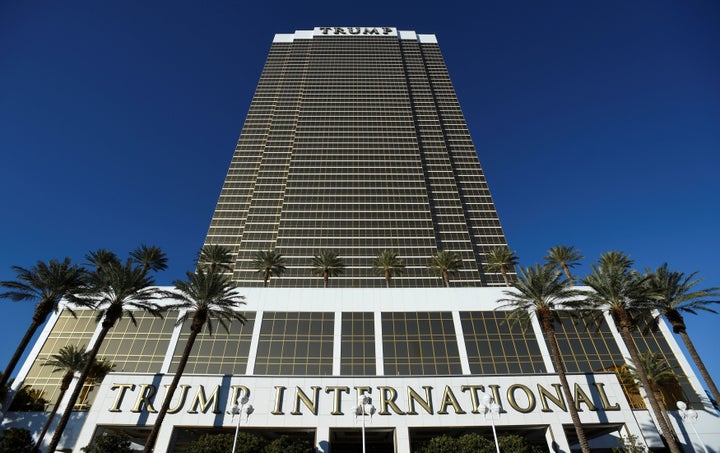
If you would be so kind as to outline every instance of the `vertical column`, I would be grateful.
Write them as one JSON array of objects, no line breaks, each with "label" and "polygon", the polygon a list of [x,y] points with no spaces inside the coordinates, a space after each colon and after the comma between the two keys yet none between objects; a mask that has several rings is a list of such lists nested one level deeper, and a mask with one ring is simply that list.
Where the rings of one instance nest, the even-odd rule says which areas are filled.
[{"label": "vertical column", "polygon": [[552,362],[551,355],[548,347],[544,337],[542,331],[538,318],[533,314],[529,313],[530,318],[534,334],[539,348],[541,352],[544,363],[548,373],[555,373],[556,371]]},{"label": "vertical column", "polygon": [[316,453],[329,453],[329,440],[330,436],[329,432],[330,428],[326,425],[321,425],[316,427],[316,446],[315,444]]},{"label": "vertical column", "polygon": [[546,439],[548,443],[549,451],[559,453],[571,453],[570,446],[567,440],[562,424],[556,423],[548,426],[546,433]]},{"label": "vertical column", "polygon": [[452,311],[453,322],[456,334],[456,342],[458,346],[458,350],[460,357],[462,373],[466,375],[471,374],[468,357],[466,345],[464,339],[464,332],[462,328],[462,325],[459,312],[457,311]]},{"label": "vertical column", "polygon": [[257,348],[259,343],[259,339],[262,325],[263,315],[263,311],[259,309],[255,315],[255,319],[251,342],[248,354],[248,360],[245,375],[252,375],[253,373],[256,358],[257,354]]},{"label": "vertical column", "polygon": [[[160,373],[167,374],[169,370],[172,360],[179,338],[183,325],[184,324],[176,324],[174,327],[173,332],[168,345],[163,363],[160,370]],[[181,310],[178,314],[178,319],[185,314],[187,310]]]},{"label": "vertical column", "polygon": [[380,376],[384,375],[384,363],[383,342],[382,319],[382,312],[376,311],[374,314],[375,345],[376,369],[376,375]]},{"label": "vertical column", "polygon": [[334,325],[333,348],[333,355],[332,376],[339,376],[341,373],[341,359],[342,337],[342,312],[336,311],[334,315]]},{"label": "vertical column", "polygon": [[407,426],[397,426],[395,429],[395,438],[396,446],[395,451],[398,453],[410,453],[410,441],[409,430]]},{"label": "vertical column", "polygon": [[161,427],[157,438],[155,447],[153,451],[160,452],[165,452],[169,451],[170,444],[172,437],[172,433],[175,426],[169,423],[164,423]]}]

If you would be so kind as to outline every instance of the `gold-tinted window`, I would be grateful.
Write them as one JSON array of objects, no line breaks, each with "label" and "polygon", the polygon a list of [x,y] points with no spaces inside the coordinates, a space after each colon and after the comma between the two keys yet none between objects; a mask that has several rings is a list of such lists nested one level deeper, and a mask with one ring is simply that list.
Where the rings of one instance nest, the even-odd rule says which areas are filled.
[{"label": "gold-tinted window", "polygon": [[96,313],[91,310],[76,310],[77,320],[67,310],[63,311],[42,347],[23,384],[28,385],[43,392],[43,398],[50,402],[50,408],[54,403],[59,393],[61,381],[64,373],[60,371],[53,373],[52,367],[42,366],[50,357],[64,347],[70,345],[80,346],[84,349],[88,346],[96,327]]},{"label": "gold-tinted window", "polygon": [[[247,320],[244,324],[238,321],[234,321],[228,325],[228,332],[217,321],[213,322],[213,334],[209,333],[206,325],[197,337],[184,371],[185,374],[245,374],[255,318],[255,312],[244,313]],[[189,336],[192,315],[191,313],[182,328],[169,370],[170,374],[175,372]]]},{"label": "gold-tinted window", "polygon": [[[159,373],[164,359],[178,312],[167,312],[163,319],[138,311],[133,313],[138,326],[134,326],[129,316],[122,317],[108,333],[99,350],[97,357],[108,361],[115,365],[114,372]],[[52,367],[41,366],[51,355],[56,353],[63,347],[71,344],[87,347],[97,326],[95,312],[91,310],[77,310],[77,320],[67,311],[63,312],[42,348],[24,383],[45,392],[44,398],[54,404],[62,377],[62,372],[52,373]],[[75,407],[81,409],[87,408],[92,402],[94,386],[90,383],[86,383],[86,387]]]},{"label": "gold-tinted window", "polygon": [[462,371],[451,312],[390,312],[382,314],[384,369],[386,375],[440,375],[461,374]]},{"label": "gold-tinted window", "polygon": [[374,314],[370,312],[347,312],[342,314],[341,366],[341,375],[372,375],[376,374],[375,360],[375,343]]},{"label": "gold-tinted window", "polygon": [[485,311],[481,312],[461,312],[460,314],[471,373],[476,374],[520,374],[545,373],[546,370],[536,338],[531,328],[520,323],[507,321],[508,313],[497,311]]},{"label": "gold-tinted window", "polygon": [[674,409],[678,400],[693,403],[699,403],[696,393],[682,369],[678,360],[672,351],[668,342],[659,330],[654,328],[650,329],[646,328],[649,318],[640,322],[633,334],[634,341],[640,353],[659,353],[662,357],[673,370],[677,377],[677,382],[667,382],[660,385],[663,401],[668,409]]},{"label": "gold-tinted window", "polygon": [[264,312],[254,370],[254,374],[261,375],[328,375],[332,373],[334,324],[334,312]]}]

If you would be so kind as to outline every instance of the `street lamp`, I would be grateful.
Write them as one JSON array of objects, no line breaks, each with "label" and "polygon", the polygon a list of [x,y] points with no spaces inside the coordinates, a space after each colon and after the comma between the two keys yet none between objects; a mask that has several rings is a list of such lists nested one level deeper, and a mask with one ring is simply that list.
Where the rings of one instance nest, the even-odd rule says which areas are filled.
[{"label": "street lamp", "polygon": [[240,400],[236,400],[230,412],[234,418],[237,414],[238,418],[236,424],[236,428],[234,438],[232,453],[236,453],[237,439],[238,441],[239,428],[242,417],[243,411],[246,415],[246,420],[254,410],[253,406],[248,404],[249,399],[247,395],[244,395]]},{"label": "street lamp", "polygon": [[686,426],[690,424],[690,426],[697,437],[702,447],[704,452],[707,453],[707,449],[695,427],[695,423],[698,418],[698,412],[693,409],[687,407],[686,403],[682,401],[677,401],[676,405],[681,418],[684,421],[690,421],[690,423],[685,423]]},{"label": "street lamp", "polygon": [[479,411],[483,414],[486,419],[489,411],[490,417],[493,434],[497,453],[500,453],[499,445],[495,426],[494,421],[494,416],[497,415],[499,416],[501,407],[499,404],[495,403],[493,397],[485,392],[481,392],[480,397],[480,402],[478,406]]},{"label": "street lamp", "polygon": [[372,405],[371,398],[364,394],[359,397],[358,402],[358,406],[353,408],[353,412],[356,418],[361,415],[362,419],[362,452],[366,453],[365,430],[365,415],[369,414],[371,418],[377,409]]}]

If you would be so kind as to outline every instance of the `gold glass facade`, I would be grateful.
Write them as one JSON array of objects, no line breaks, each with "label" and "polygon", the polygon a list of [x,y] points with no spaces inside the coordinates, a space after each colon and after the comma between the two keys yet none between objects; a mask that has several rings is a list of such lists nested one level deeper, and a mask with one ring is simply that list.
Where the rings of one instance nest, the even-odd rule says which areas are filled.
[{"label": "gold glass facade", "polygon": [[[114,371],[145,373],[153,374],[160,372],[167,351],[178,312],[167,312],[163,318],[155,317],[147,313],[138,311],[133,313],[138,326],[133,325],[130,317],[126,316],[117,322],[114,328],[109,331],[98,353],[98,358],[106,360],[115,365]],[[42,365],[54,354],[58,353],[62,348],[71,344],[84,347],[88,346],[97,327],[96,312],[88,310],[76,310],[77,320],[67,311],[63,311],[36,358],[23,383],[44,392],[43,397],[53,405],[58,394],[63,372],[52,372],[52,367]],[[87,390],[82,393],[76,407],[85,408],[92,403],[93,396],[91,383],[86,383]]]},{"label": "gold glass facade", "polygon": [[[228,331],[215,321],[212,335],[205,326],[202,333],[196,337],[195,343],[184,372],[190,374],[244,374],[246,370],[255,318],[255,312],[244,313],[246,320],[244,324],[238,321],[234,321],[228,325]],[[183,325],[170,367],[169,372],[175,373],[190,332],[190,318]]]},{"label": "gold glass facade", "polygon": [[452,286],[501,285],[502,279],[498,274],[484,272],[483,257],[487,249],[507,244],[466,124],[437,43],[387,36],[364,36],[342,37],[323,35],[272,44],[206,238],[206,244],[222,244],[238,251],[233,277],[243,286],[261,286],[264,281],[251,262],[257,251],[275,249],[288,259],[285,275],[270,279],[270,286],[295,287],[322,287],[322,278],[312,276],[311,257],[325,248],[337,252],[346,265],[343,275],[330,279],[331,287],[380,287],[386,284],[372,269],[372,259],[384,250],[395,250],[406,263],[404,274],[393,279],[394,287],[442,287],[442,281],[425,268],[432,254],[442,249],[457,252],[464,264],[451,281]]},{"label": "gold glass facade", "polygon": [[382,330],[384,365],[386,375],[443,375],[462,374],[461,363],[452,316],[451,312],[391,312],[382,314]]},{"label": "gold glass facade", "polygon": [[264,312],[255,364],[254,375],[330,375],[332,371],[334,323],[334,313],[328,312]]},{"label": "gold glass facade", "polygon": [[484,375],[499,374],[524,374],[545,373],[546,369],[536,339],[526,325],[509,322],[507,312],[489,312],[461,312],[460,314],[471,373]]},{"label": "gold glass facade", "polygon": [[342,314],[341,359],[341,375],[372,375],[376,374],[374,313],[370,312],[351,312]]}]

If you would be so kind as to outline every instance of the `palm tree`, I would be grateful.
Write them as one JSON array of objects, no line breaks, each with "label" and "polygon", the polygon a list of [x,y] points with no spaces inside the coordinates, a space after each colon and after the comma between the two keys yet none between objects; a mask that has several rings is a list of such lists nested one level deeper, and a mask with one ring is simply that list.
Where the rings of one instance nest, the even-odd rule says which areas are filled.
[{"label": "palm tree", "polygon": [[708,300],[712,298],[720,298],[720,288],[694,289],[702,280],[696,279],[697,271],[687,276],[681,272],[669,271],[667,262],[653,272],[646,268],[647,285],[654,294],[655,308],[663,314],[672,327],[673,331],[681,337],[687,349],[706,383],[710,389],[715,401],[720,401],[720,393],[705,366],[687,332],[687,328],[682,313],[687,313],[695,315],[700,311],[719,313],[708,305],[720,303],[720,300]]},{"label": "palm tree", "polygon": [[270,250],[266,251],[258,251],[255,256],[253,263],[257,271],[263,273],[264,286],[267,287],[271,276],[281,276],[286,270],[285,259],[281,253],[275,250]]},{"label": "palm tree", "polygon": [[87,285],[78,294],[78,300],[96,304],[98,312],[98,320],[101,320],[101,329],[92,347],[88,353],[88,361],[80,374],[78,382],[71,394],[69,401],[57,426],[47,451],[55,451],[72,412],[74,406],[83,388],[84,383],[90,372],[98,352],[107,334],[124,315],[128,315],[135,326],[136,322],[131,310],[143,310],[155,316],[160,316],[160,308],[155,301],[167,293],[154,286],[154,279],[150,276],[146,267],[136,263],[132,258],[123,263],[117,258],[104,264],[102,268],[91,274]]},{"label": "palm tree", "polygon": [[[1,298],[8,298],[14,301],[37,300],[31,323],[15,351],[0,379],[0,387],[4,386],[17,364],[36,331],[53,311],[57,312],[62,298],[73,299],[73,302],[83,305],[81,301],[74,300],[73,295],[85,282],[86,272],[81,266],[71,264],[70,258],[66,258],[61,262],[54,259],[47,263],[40,261],[35,265],[27,269],[19,266],[11,266],[18,276],[16,281],[0,281],[0,286],[9,290],[0,294]],[[91,306],[92,302],[85,304]],[[73,314],[72,310],[68,310]]]},{"label": "palm tree", "polygon": [[402,275],[405,265],[402,259],[398,257],[397,252],[389,250],[382,250],[373,261],[373,267],[377,273],[384,276],[386,283],[386,287],[390,288],[390,281],[392,277]]},{"label": "palm tree", "polygon": [[144,451],[149,452],[153,450],[160,428],[169,408],[173,396],[183,373],[197,336],[206,324],[209,335],[213,333],[213,318],[228,332],[228,323],[236,320],[244,324],[246,319],[241,313],[234,310],[242,303],[243,297],[238,295],[236,287],[232,284],[229,278],[220,273],[206,271],[200,268],[196,273],[186,273],[187,280],[179,280],[174,282],[176,290],[172,296],[181,301],[169,307],[185,311],[177,323],[181,324],[185,321],[189,312],[193,312],[189,336],[173,379],[167,391],[154,425],[146,443]]},{"label": "palm tree", "polygon": [[342,260],[335,251],[329,250],[322,250],[313,256],[311,263],[313,267],[312,271],[314,275],[322,276],[324,281],[324,287],[327,288],[329,279],[329,277],[334,277],[342,275],[344,271],[345,265]]},{"label": "palm tree", "polygon": [[64,374],[61,381],[60,392],[49,416],[37,440],[35,450],[39,448],[52,422],[60,404],[67,390],[72,382],[75,372],[80,372],[87,362],[87,354],[84,347],[80,347],[71,344],[60,349],[58,353],[51,355],[41,366],[53,366],[53,373],[62,371]]},{"label": "palm tree", "polygon": [[97,249],[86,254],[85,258],[87,262],[86,265],[94,269],[94,272],[97,273],[101,272],[103,268],[112,263],[118,260],[117,255],[113,252],[106,249]]},{"label": "palm tree", "polygon": [[510,250],[508,246],[501,246],[493,249],[488,252],[485,257],[487,264],[487,269],[491,272],[501,272],[502,275],[505,282],[505,286],[509,286],[507,274],[512,268],[518,264],[518,258],[515,251]]},{"label": "palm tree", "polygon": [[550,346],[552,362],[561,384],[562,389],[581,448],[584,453],[590,453],[588,442],[583,429],[566,375],[565,368],[556,337],[555,322],[558,317],[557,309],[579,307],[581,302],[571,300],[582,293],[571,288],[573,282],[568,279],[562,279],[560,270],[547,266],[537,265],[520,270],[519,277],[513,284],[515,289],[503,292],[510,298],[499,300],[506,303],[505,307],[513,307],[509,319],[528,322],[528,312],[532,315],[536,316]]},{"label": "palm tree", "polygon": [[450,287],[450,274],[456,273],[462,266],[462,260],[458,254],[450,251],[444,250],[432,255],[427,267],[433,274],[441,276],[446,287]]},{"label": "palm tree", "polygon": [[83,388],[76,404],[76,406],[81,406],[86,405],[90,393],[93,389],[95,385],[101,383],[106,375],[112,371],[115,367],[115,364],[103,358],[96,358],[92,365],[84,383]]},{"label": "palm tree", "polygon": [[148,246],[143,244],[139,247],[130,253],[131,258],[135,261],[135,263],[143,266],[144,270],[158,271],[167,269],[167,264],[168,258],[163,250],[156,246]]},{"label": "palm tree", "polygon": [[572,281],[572,276],[569,269],[579,265],[579,261],[584,258],[579,251],[574,248],[574,246],[557,245],[549,249],[548,253],[544,258],[548,263],[550,265],[556,267],[561,267],[568,279]]},{"label": "palm tree", "polygon": [[[647,376],[650,388],[662,410],[662,415],[669,427],[671,425],[666,413],[667,409],[664,399],[662,389],[665,387],[677,386],[678,380],[677,375],[673,369],[662,355],[658,353],[647,352],[640,354],[640,366]],[[637,381],[639,380],[638,366],[631,366],[628,369],[630,376]]]},{"label": "palm tree", "polygon": [[225,246],[214,244],[209,244],[204,246],[199,253],[196,267],[206,269],[212,272],[218,270],[222,272],[227,272],[232,271],[233,257],[233,251],[229,248]]},{"label": "palm tree", "polygon": [[[629,352],[633,364],[641,363],[640,355],[632,337],[632,332],[639,317],[648,316],[653,308],[653,301],[645,283],[647,279],[641,276],[631,268],[633,262],[624,252],[609,252],[601,256],[597,264],[591,267],[591,272],[582,282],[593,290],[585,293],[587,302],[594,310],[608,310]],[[651,389],[651,385],[642,367],[637,367],[638,380],[646,390],[646,396],[663,437],[672,453],[680,453],[679,449],[669,426],[662,415],[662,410]]]}]

